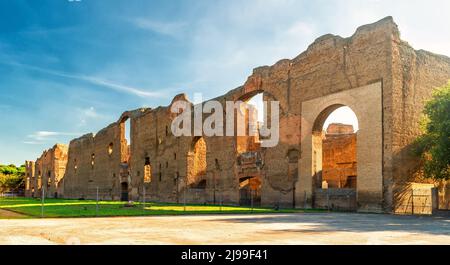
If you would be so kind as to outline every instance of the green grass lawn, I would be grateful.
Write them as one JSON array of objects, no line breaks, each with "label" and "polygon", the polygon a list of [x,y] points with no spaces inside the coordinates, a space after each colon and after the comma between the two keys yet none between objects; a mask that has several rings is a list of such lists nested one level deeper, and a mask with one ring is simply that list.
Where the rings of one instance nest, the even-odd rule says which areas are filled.
[{"label": "green grass lawn", "polygon": [[[150,202],[145,204],[145,207],[140,203],[135,202],[135,207],[124,207],[125,202],[111,201],[103,201],[99,202],[97,211],[96,201],[88,200],[49,199],[48,199],[46,198],[44,206],[44,217],[48,218],[63,217],[84,217],[107,216],[134,216],[157,215],[175,215],[198,214],[238,214],[261,213],[282,213],[305,212],[297,209],[284,209],[276,210],[268,208],[256,208],[252,209],[248,207],[230,206],[209,205],[187,204],[186,207],[179,204]],[[41,217],[41,203],[40,199],[28,198],[0,198],[0,209],[8,210],[23,214],[29,217]]]}]

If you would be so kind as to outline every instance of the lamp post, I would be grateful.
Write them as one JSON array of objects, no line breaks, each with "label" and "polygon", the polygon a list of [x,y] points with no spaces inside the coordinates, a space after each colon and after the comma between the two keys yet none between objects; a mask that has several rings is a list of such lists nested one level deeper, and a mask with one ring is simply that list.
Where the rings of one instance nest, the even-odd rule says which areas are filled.
[{"label": "lamp post", "polygon": [[98,218],[99,203],[99,189],[97,185],[96,192],[96,215]]},{"label": "lamp post", "polygon": [[44,218],[44,207],[45,193],[45,189],[44,187],[46,186],[42,185],[41,196],[41,218]]}]

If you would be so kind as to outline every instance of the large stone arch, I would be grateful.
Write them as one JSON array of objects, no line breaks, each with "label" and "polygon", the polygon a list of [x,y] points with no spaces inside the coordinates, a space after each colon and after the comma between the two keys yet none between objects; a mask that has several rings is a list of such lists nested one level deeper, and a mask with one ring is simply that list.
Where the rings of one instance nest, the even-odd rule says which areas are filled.
[{"label": "large stone arch", "polygon": [[310,100],[302,102],[301,151],[301,155],[299,171],[299,180],[296,187],[296,199],[299,203],[296,207],[311,207],[314,190],[313,185],[313,177],[321,168],[314,169],[315,163],[314,154],[315,150],[314,143],[315,138],[314,132],[319,130],[330,113],[341,106],[347,106],[351,108],[357,116],[359,123],[359,130],[357,136],[357,173],[358,177],[357,186],[357,205],[359,211],[382,212],[383,188],[383,167],[382,162],[383,156],[382,85],[380,81],[366,86],[351,89],[327,95]]},{"label": "large stone arch", "polygon": [[[298,163],[291,163],[288,158],[289,151],[294,150],[300,150],[299,142],[300,128],[299,116],[289,112],[289,108],[284,94],[276,93],[277,88],[270,83],[263,84],[263,78],[256,74],[248,79],[245,85],[226,97],[229,100],[247,102],[256,95],[262,94],[263,100],[268,102],[268,126],[272,127],[271,116],[271,109],[270,102],[275,101],[279,102],[279,127],[280,141],[276,146],[268,148],[263,148],[259,143],[254,144],[255,137],[248,136],[244,137],[235,136],[235,147],[234,151],[237,157],[233,172],[235,186],[241,186],[241,180],[251,176],[259,180],[260,187],[255,193],[263,206],[275,206],[290,207],[295,204],[295,185],[293,179],[297,179],[298,173],[291,172],[298,168]],[[238,197],[242,198],[242,193],[238,193]],[[263,137],[256,142],[264,141]]]},{"label": "large stone arch", "polygon": [[187,171],[187,175],[186,184],[191,187],[198,188],[206,188],[206,181],[207,161],[207,145],[206,141],[204,137],[197,136],[193,138],[186,156]]}]

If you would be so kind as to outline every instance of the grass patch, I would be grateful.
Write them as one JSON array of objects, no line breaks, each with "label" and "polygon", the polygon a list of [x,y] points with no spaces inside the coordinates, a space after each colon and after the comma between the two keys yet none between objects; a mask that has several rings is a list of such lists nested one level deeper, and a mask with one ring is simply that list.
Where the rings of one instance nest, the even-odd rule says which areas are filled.
[{"label": "grass patch", "polygon": [[[48,218],[69,217],[124,216],[170,215],[208,214],[239,214],[262,213],[284,213],[305,212],[304,210],[294,209],[284,209],[276,210],[268,208],[254,208],[235,206],[206,205],[192,204],[183,205],[171,203],[159,203],[151,202],[145,203],[145,208],[141,203],[135,202],[133,207],[125,207],[125,202],[113,201],[100,201],[97,210],[96,201],[90,200],[49,199],[46,199],[44,206],[44,217]],[[0,198],[0,209],[8,210],[34,217],[41,217],[41,203],[40,199],[30,198]],[[306,210],[309,212],[316,212],[319,210]]]}]

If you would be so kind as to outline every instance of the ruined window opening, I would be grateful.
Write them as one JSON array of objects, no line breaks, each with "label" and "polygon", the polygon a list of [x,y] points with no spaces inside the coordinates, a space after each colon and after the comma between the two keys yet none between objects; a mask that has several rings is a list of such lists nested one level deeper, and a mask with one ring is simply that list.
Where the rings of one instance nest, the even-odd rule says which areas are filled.
[{"label": "ruined window opening", "polygon": [[218,160],[216,157],[215,162],[215,167],[216,169],[220,169],[220,165]]},{"label": "ruined window opening", "polygon": [[127,118],[124,122],[124,138],[126,141],[127,145],[130,145],[131,143],[131,122],[129,118]]},{"label": "ruined window opening", "polygon": [[178,159],[177,158],[177,154],[175,152],[174,154],[174,160]]},{"label": "ruined window opening", "polygon": [[290,164],[291,163],[298,163],[299,156],[300,152],[296,149],[291,149],[288,151],[287,158]]},{"label": "ruined window opening", "polygon": [[167,160],[166,162],[166,168],[170,167],[169,166],[169,162]]},{"label": "ruined window opening", "polygon": [[24,189],[29,190],[30,184],[30,179],[31,178],[27,177],[26,182],[26,188]]},{"label": "ruined window opening", "polygon": [[169,134],[168,126],[166,126],[165,129],[165,135],[168,136]]},{"label": "ruined window opening", "polygon": [[162,175],[160,171],[159,173],[159,180],[161,183],[162,179]]},{"label": "ruined window opening", "polygon": [[148,157],[145,158],[144,171],[144,183],[148,183],[152,181],[151,168],[150,158]]},{"label": "ruined window opening", "polygon": [[[260,146],[260,139],[259,132],[261,127],[264,123],[264,92],[257,92],[244,95],[239,99],[246,104],[242,106],[239,114],[243,116],[245,124],[245,136],[236,136],[236,149],[239,154],[250,152],[259,151],[261,147]],[[251,122],[252,120],[255,127],[249,126],[252,124]],[[235,130],[237,130],[238,125],[236,124]]]},{"label": "ruined window opening", "polygon": [[174,180],[174,185],[177,185],[178,183],[179,176],[179,172],[177,170]]},{"label": "ruined window opening", "polygon": [[128,164],[131,156],[132,134],[133,134],[132,129],[132,125],[131,120],[129,116],[126,115],[122,117],[121,118],[119,125],[120,135],[119,134],[120,139],[118,149],[118,155],[120,159],[123,164]]},{"label": "ruined window opening", "polygon": [[357,177],[356,149],[358,125],[358,121],[356,115],[349,107],[341,105],[333,105],[324,110],[319,116],[314,124],[313,131],[313,143],[314,155],[315,178],[316,188],[345,188],[356,189]]},{"label": "ruined window opening", "polygon": [[257,121],[261,123],[264,122],[264,108],[263,93],[259,93],[255,95],[248,100],[247,103],[252,105],[256,108],[257,114],[256,112],[257,117]]},{"label": "ruined window opening", "polygon": [[108,155],[110,155],[111,156],[113,152],[113,143],[110,143],[108,146]]},{"label": "ruined window opening", "polygon": [[95,154],[91,154],[91,168],[94,169],[95,159]]},{"label": "ruined window opening", "polygon": [[51,171],[48,171],[47,176],[47,188],[50,188],[51,186]]},{"label": "ruined window opening", "polygon": [[199,189],[206,189],[207,183],[206,179],[201,179],[203,180],[200,180],[194,188]]},{"label": "ruined window opening", "polygon": [[206,150],[207,146],[205,141],[203,137],[194,137],[189,151],[187,157],[187,185],[193,188],[201,188],[203,184],[202,185],[202,180],[206,179],[207,161],[206,156],[207,152]]}]

